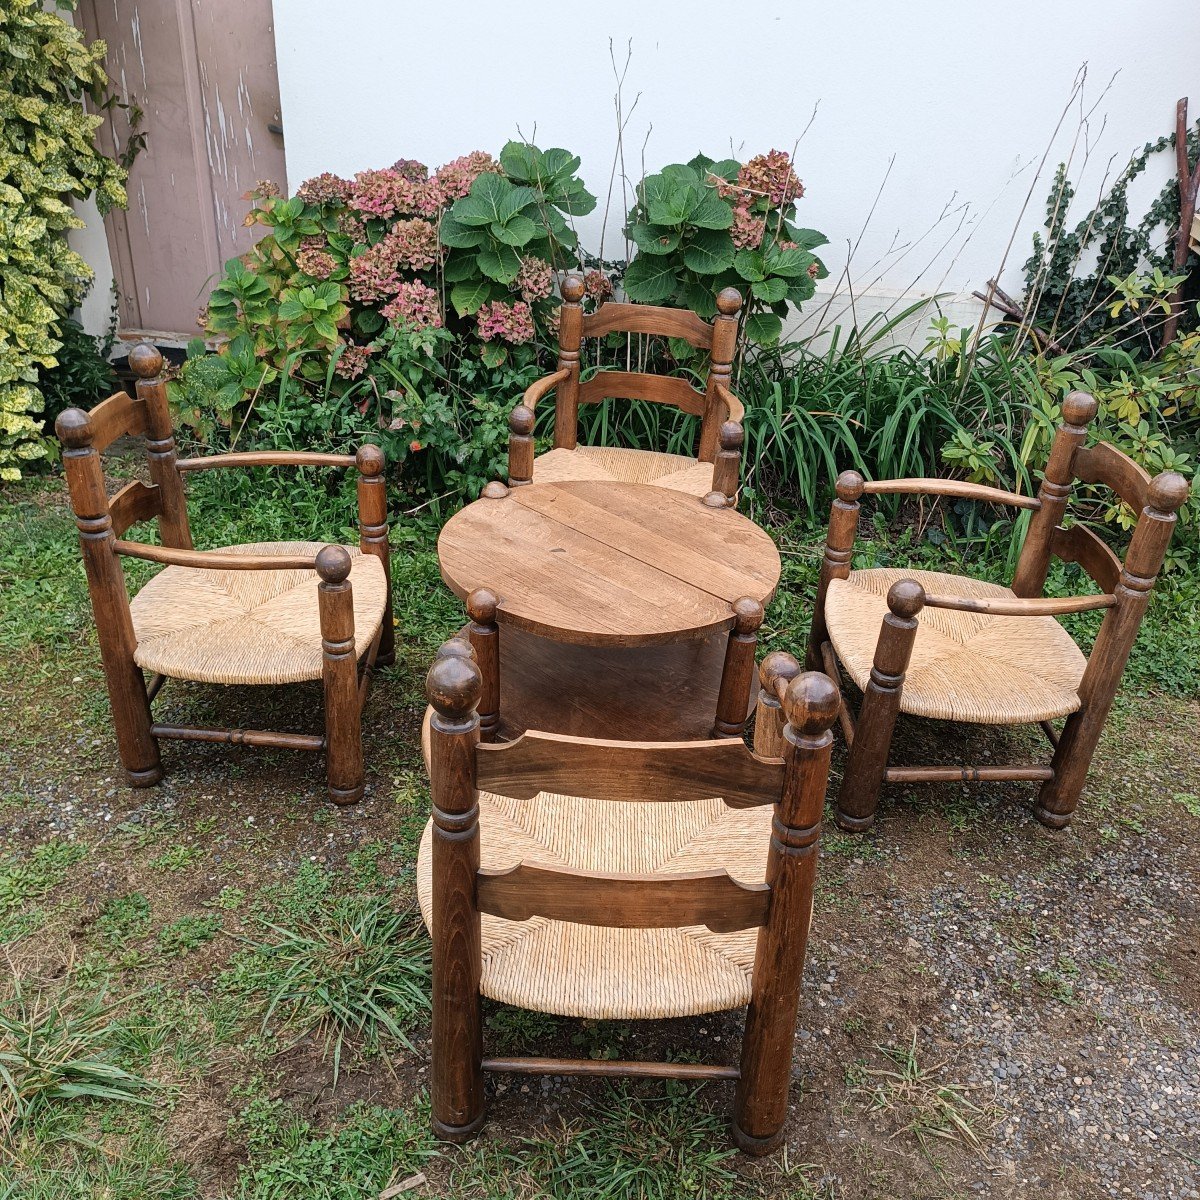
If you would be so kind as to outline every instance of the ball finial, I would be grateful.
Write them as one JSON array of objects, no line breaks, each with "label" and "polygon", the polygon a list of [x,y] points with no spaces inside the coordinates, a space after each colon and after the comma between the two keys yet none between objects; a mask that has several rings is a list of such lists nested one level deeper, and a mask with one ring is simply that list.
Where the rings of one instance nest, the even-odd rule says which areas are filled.
[{"label": "ball finial", "polygon": [[55,421],[55,431],[60,441],[69,449],[79,449],[91,444],[93,432],[88,414],[76,406],[62,411]]},{"label": "ball finial", "polygon": [[490,625],[494,623],[499,600],[493,592],[485,588],[478,588],[471,592],[467,598],[466,603],[467,612],[473,622],[477,624]]},{"label": "ball finial", "polygon": [[1088,393],[1081,391],[1072,391],[1065,397],[1062,407],[1062,414],[1065,421],[1072,426],[1083,427],[1089,424],[1096,414],[1098,406],[1094,397]]},{"label": "ball finial", "polygon": [[570,273],[565,276],[560,286],[561,297],[567,303],[578,304],[582,299],[586,290],[586,286],[583,277],[576,273]]},{"label": "ball finial", "polygon": [[521,436],[527,436],[532,433],[534,426],[534,413],[523,404],[519,404],[511,411],[509,419],[509,428],[512,433]]},{"label": "ball finial", "polygon": [[858,501],[864,493],[865,482],[862,475],[858,471],[848,470],[841,473],[836,480],[835,488],[838,499],[846,503],[853,503]]},{"label": "ball finial", "polygon": [[727,451],[738,451],[744,443],[744,431],[742,425],[733,421],[726,421],[720,427],[718,437],[721,449]]},{"label": "ball finial", "polygon": [[447,657],[457,657],[466,658],[474,661],[476,657],[474,649],[465,638],[457,636],[448,640],[440,646],[434,658],[439,659]]},{"label": "ball finial", "polygon": [[1162,513],[1174,513],[1186,503],[1190,492],[1189,484],[1185,477],[1175,471],[1165,471],[1154,477],[1151,481],[1147,494],[1147,502],[1148,506]]},{"label": "ball finial", "polygon": [[787,687],[782,700],[782,704],[787,721],[794,731],[806,736],[815,736],[828,731],[838,717],[841,701],[840,694],[835,684],[823,672],[807,671],[793,678]]},{"label": "ball finial", "polygon": [[361,474],[368,477],[376,477],[383,473],[386,463],[385,455],[379,446],[372,444],[364,444],[357,449],[356,456],[356,466]]},{"label": "ball finial", "polygon": [[509,495],[510,489],[503,483],[497,480],[494,480],[487,483],[481,493],[481,497],[489,499],[502,499]]},{"label": "ball finial", "polygon": [[733,602],[732,607],[735,619],[734,627],[737,634],[746,635],[753,633],[760,627],[764,618],[764,612],[762,604],[750,597],[741,597]]},{"label": "ball finial", "polygon": [[719,312],[725,316],[735,316],[741,309],[743,302],[741,293],[736,288],[728,287],[721,290],[716,297],[716,305]]},{"label": "ball finial", "polygon": [[438,656],[426,675],[426,694],[430,703],[441,717],[460,723],[477,707],[481,694],[482,676],[477,664],[470,658],[455,653]]},{"label": "ball finial", "polygon": [[352,564],[350,555],[344,546],[337,545],[326,545],[316,555],[315,564],[317,572],[321,579],[329,584],[338,585],[344,582],[349,576]]},{"label": "ball finial", "polygon": [[914,579],[901,579],[892,585],[887,595],[887,603],[890,610],[894,615],[906,619],[914,618],[924,608],[926,595],[923,587]]},{"label": "ball finial", "polygon": [[129,352],[128,361],[130,368],[139,379],[150,379],[160,375],[163,365],[163,356],[156,346],[146,340],[135,345]]},{"label": "ball finial", "polygon": [[770,695],[777,695],[780,684],[786,685],[801,673],[800,665],[792,655],[782,651],[773,651],[765,656],[759,670],[760,686]]}]

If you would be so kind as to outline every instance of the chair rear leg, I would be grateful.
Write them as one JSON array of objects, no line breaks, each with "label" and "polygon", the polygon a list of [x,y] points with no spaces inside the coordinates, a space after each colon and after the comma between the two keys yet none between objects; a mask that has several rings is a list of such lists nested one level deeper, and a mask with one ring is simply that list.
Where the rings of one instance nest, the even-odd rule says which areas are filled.
[{"label": "chair rear leg", "polygon": [[916,616],[924,605],[924,590],[914,580],[899,580],[888,592],[889,614],[884,618],[838,798],[836,820],[841,828],[856,832],[866,831],[873,824],[880,792],[885,776],[892,737],[899,711],[904,679],[918,627]]},{"label": "chair rear leg", "polygon": [[352,588],[348,578],[351,567],[351,558],[342,546],[326,546],[317,554],[316,565],[320,580],[318,595],[322,635],[323,681],[325,706],[327,782],[330,799],[337,805],[353,804],[364,795],[364,769],[355,646]]}]

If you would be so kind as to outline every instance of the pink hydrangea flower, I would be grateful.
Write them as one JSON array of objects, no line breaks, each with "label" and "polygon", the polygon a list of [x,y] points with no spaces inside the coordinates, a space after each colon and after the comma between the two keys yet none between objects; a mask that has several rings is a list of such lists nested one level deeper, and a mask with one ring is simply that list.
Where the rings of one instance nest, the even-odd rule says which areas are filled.
[{"label": "pink hydrangea flower", "polygon": [[512,285],[525,302],[532,303],[550,296],[554,285],[554,273],[550,264],[542,259],[530,256],[522,259],[520,269]]},{"label": "pink hydrangea flower", "polygon": [[349,196],[353,185],[347,180],[331,173],[326,172],[303,182],[297,190],[295,194],[308,205],[319,206],[327,204],[344,204]]},{"label": "pink hydrangea flower", "polygon": [[394,299],[381,310],[384,317],[391,322],[407,322],[419,328],[438,328],[443,325],[437,290],[418,280],[399,284]]},{"label": "pink hydrangea flower", "polygon": [[305,238],[296,257],[297,266],[306,274],[320,280],[327,280],[336,267],[336,260],[328,253],[323,239],[318,237]]},{"label": "pink hydrangea flower", "polygon": [[431,268],[440,256],[437,229],[427,221],[419,219],[398,221],[391,229],[384,240],[398,263],[414,272]]},{"label": "pink hydrangea flower", "polygon": [[348,286],[351,297],[363,303],[373,303],[389,299],[394,296],[401,281],[400,268],[393,248],[385,238],[362,254],[350,260]]},{"label": "pink hydrangea flower", "polygon": [[403,178],[414,183],[424,182],[428,177],[428,168],[417,160],[407,159],[399,159],[389,168]]},{"label": "pink hydrangea flower", "polygon": [[477,334],[484,342],[499,339],[514,344],[522,344],[533,340],[535,333],[532,310],[525,301],[515,301],[510,304],[500,301],[493,301],[482,306],[477,313]]},{"label": "pink hydrangea flower", "polygon": [[351,210],[343,209],[336,214],[336,223],[338,232],[351,238],[357,243],[365,241],[367,236],[365,224],[359,216]]},{"label": "pink hydrangea flower", "polygon": [[734,220],[730,232],[735,247],[742,248],[756,249],[760,246],[765,229],[765,221],[762,215],[757,215],[751,212],[748,204],[742,203],[734,206]]},{"label": "pink hydrangea flower", "polygon": [[602,301],[613,295],[614,289],[612,281],[598,269],[587,272],[584,277],[585,293],[597,300]]},{"label": "pink hydrangea flower", "polygon": [[368,366],[370,358],[374,351],[374,346],[361,346],[351,343],[339,343],[343,348],[334,368],[334,373],[344,379],[353,380],[361,376]]},{"label": "pink hydrangea flower", "polygon": [[349,199],[350,207],[367,216],[386,219],[399,215],[420,213],[422,200],[427,187],[425,183],[412,181],[391,168],[359,172],[355,177]]},{"label": "pink hydrangea flower", "polygon": [[434,174],[431,181],[435,186],[442,203],[448,204],[459,198],[466,196],[478,175],[488,172],[500,173],[501,169],[500,164],[487,153],[482,151],[476,151],[455,159],[439,168]]},{"label": "pink hydrangea flower", "polygon": [[784,151],[772,150],[765,155],[757,155],[740,168],[737,178],[738,187],[759,197],[765,197],[772,208],[793,202],[803,196],[804,189],[793,168],[790,156]]}]

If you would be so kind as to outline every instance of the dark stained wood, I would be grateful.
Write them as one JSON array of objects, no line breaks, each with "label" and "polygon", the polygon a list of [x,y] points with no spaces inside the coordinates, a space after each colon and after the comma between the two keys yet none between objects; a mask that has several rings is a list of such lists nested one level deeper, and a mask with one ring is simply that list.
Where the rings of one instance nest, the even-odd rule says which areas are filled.
[{"label": "dark stained wood", "polygon": [[585,290],[583,278],[577,274],[569,274],[561,284],[562,304],[559,311],[559,350],[556,373],[567,373],[556,385],[554,444],[556,448],[574,449],[577,444],[578,428],[578,400],[583,316],[581,303]]},{"label": "dark stained wood", "polygon": [[1053,779],[1055,773],[1050,766],[998,766],[976,767],[968,766],[890,767],[885,770],[885,782],[909,784],[939,782],[1043,781]]},{"label": "dark stained wood", "polygon": [[715,393],[724,406],[723,421],[739,424],[744,423],[745,410],[743,404],[729,389],[725,384],[718,380],[713,383]]},{"label": "dark stained wood", "polygon": [[1165,472],[1151,480],[1146,489],[1146,502],[1134,531],[1115,591],[1116,605],[1108,611],[1095,640],[1079,689],[1081,707],[1067,718],[1053,756],[1054,777],[1041,788],[1035,813],[1042,823],[1057,829],[1068,824],[1079,800],[1092,759],[1177,522],[1177,511],[1188,500],[1188,482],[1178,473]]},{"label": "dark stained wood", "polygon": [[744,438],[742,426],[732,421],[727,421],[720,427],[719,438],[719,449],[714,462],[713,483],[713,493],[721,496],[725,505],[732,506],[736,503],[740,477],[741,451]]},{"label": "dark stained wood", "polygon": [[161,509],[159,533],[162,545],[183,549],[191,549],[193,545],[190,529],[184,485],[179,473],[174,436],[165,380],[162,375],[163,357],[155,346],[142,342],[130,351],[128,362],[136,377],[136,391],[145,411],[145,443],[150,476],[160,493]]},{"label": "dark stained wood", "polygon": [[842,690],[841,675],[836,656],[831,643],[827,641],[821,644],[820,655],[824,671],[835,683],[839,689],[840,696],[839,719],[842,732],[848,748],[853,746],[855,734],[855,724]]},{"label": "dark stained wood", "polygon": [[735,288],[726,288],[717,297],[717,314],[713,321],[709,371],[706,384],[704,416],[702,420],[697,457],[703,461],[713,461],[717,451],[719,429],[724,421],[734,418],[728,412],[728,386],[730,382],[733,357],[736,353],[742,297]]},{"label": "dark stained wood", "polygon": [[741,741],[733,739],[676,743],[649,742],[580,738],[529,730],[514,742],[480,746],[477,755],[477,778],[480,789],[518,799],[532,799],[541,790],[611,801],[685,801],[721,797],[730,808],[745,808],[772,802],[779,792],[783,767],[775,760],[757,758]]},{"label": "dark stained wood", "polygon": [[91,441],[93,427],[87,415],[76,409],[68,409],[57,418],[56,429],[64,445],[63,462],[81,547],[120,758],[132,787],[145,787],[158,783],[163,776],[158,747],[151,730],[151,716],[144,675],[134,661],[136,642],[124,576],[117,554],[100,458]]},{"label": "dark stained wood", "polygon": [[832,504],[824,553],[820,570],[809,639],[806,652],[806,667],[811,670],[826,670],[820,649],[830,640],[825,617],[825,609],[829,584],[833,579],[846,579],[850,575],[852,554],[864,485],[863,477],[853,470],[840,473],[835,486],[835,498]]},{"label": "dark stained wood", "polygon": [[988,598],[953,596],[945,596],[930,593],[924,598],[927,607],[1005,616],[1056,616],[1112,607],[1117,602],[1112,595],[1086,595],[1057,598]]},{"label": "dark stained wood", "polygon": [[772,898],[766,923],[759,929],[734,1107],[733,1127],[735,1142],[747,1153],[761,1155],[775,1149],[781,1140],[787,1113],[796,1020],[812,909],[819,838],[824,809],[832,743],[831,725],[835,721],[839,699],[835,684],[822,674],[810,672],[791,679],[784,694],[784,781],[775,808],[766,874]]},{"label": "dark stained wood", "polygon": [[180,472],[195,472],[215,469],[281,466],[302,466],[353,468],[357,464],[354,456],[328,453],[288,451],[255,451],[216,454],[207,456],[179,459],[176,466]]},{"label": "dark stained wood", "polygon": [[327,782],[330,799],[337,805],[351,804],[361,799],[364,791],[364,767],[358,697],[357,659],[355,648],[352,586],[349,577],[352,563],[349,553],[342,546],[326,546],[316,555],[316,568],[319,576],[318,601],[322,639],[322,670],[326,723]]},{"label": "dark stained wood", "polygon": [[705,1064],[585,1059],[584,1060],[541,1057],[512,1057],[508,1058],[484,1058],[483,1071],[494,1073],[543,1074],[570,1076],[661,1078],[689,1081],[716,1080],[736,1080],[740,1073],[738,1067]]},{"label": "dark stained wood", "polygon": [[873,823],[880,788],[884,780],[892,735],[899,710],[904,679],[918,627],[916,618],[924,603],[924,591],[915,581],[903,580],[893,585],[888,595],[889,612],[883,619],[872,667],[855,727],[855,736],[838,795],[837,823],[850,831],[864,831]]},{"label": "dark stained wood", "polygon": [[583,337],[601,337],[613,332],[637,333],[663,337],[684,339],[699,349],[708,350],[713,343],[713,327],[689,310],[639,304],[608,301],[594,313],[583,317],[581,331]]},{"label": "dark stained wood", "polygon": [[792,656],[784,652],[776,651],[765,656],[759,672],[760,687],[754,725],[754,753],[761,758],[782,757],[784,752],[783,729],[785,721],[782,706],[782,697],[791,680],[801,673],[801,667]]},{"label": "dark stained wood", "polygon": [[143,435],[146,428],[146,415],[144,403],[123,391],[114,394],[91,409],[87,415],[91,428],[91,443],[100,454],[120,437]]},{"label": "dark stained wood", "polygon": [[731,932],[765,923],[771,893],[766,884],[741,885],[722,869],[664,875],[606,874],[523,862],[503,871],[480,870],[477,879],[477,903],[481,912],[512,921],[524,921],[536,916],[573,923],[616,928],[664,928],[706,926],[716,932]]},{"label": "dark stained wood", "polygon": [[112,545],[117,554],[167,565],[214,570],[282,570],[315,569],[315,556],[299,555],[258,555],[177,549],[117,539]]},{"label": "dark stained wood", "polygon": [[474,661],[457,652],[439,656],[427,676],[426,691],[434,712],[431,722],[432,876],[432,1072],[431,1089],[432,1123],[436,1135],[447,1140],[466,1140],[481,1126],[485,1113],[482,1065],[483,1039],[480,987],[482,965],[480,914],[474,903],[476,876],[480,866],[479,815],[475,775],[475,753],[479,735],[477,709],[482,681]]},{"label": "dark stained wood", "polygon": [[382,449],[373,445],[364,445],[356,452],[355,461],[358,470],[357,497],[361,553],[378,557],[383,569],[387,591],[387,599],[382,621],[377,654],[371,665],[389,666],[394,662],[395,655],[394,644],[395,640],[391,572],[390,536],[387,511],[385,472],[386,461]]},{"label": "dark stained wood", "polygon": [[284,732],[241,729],[207,728],[156,723],[151,726],[154,737],[188,742],[321,752],[326,748],[326,740],[323,736]]},{"label": "dark stained wood", "polygon": [[579,387],[578,400],[580,404],[599,402],[607,398],[635,399],[672,406],[694,416],[702,416],[704,411],[704,396],[683,378],[641,373],[614,371],[601,371]]},{"label": "dark stained wood", "polygon": [[728,640],[712,735],[719,738],[740,738],[746,725],[747,700],[750,695],[755,669],[755,654],[757,634],[764,617],[763,605],[752,598],[743,596],[733,603],[734,625]]},{"label": "dark stained wood", "polygon": [[1081,524],[1076,524],[1069,527],[1056,526],[1051,536],[1050,551],[1063,561],[1078,563],[1106,594],[1114,592],[1121,573],[1121,562],[1116,555],[1092,530]]},{"label": "dark stained wood", "polygon": [[987,503],[1007,505],[1035,511],[1040,507],[1040,500],[1036,497],[1010,492],[1005,490],[963,481],[933,478],[911,478],[864,482],[863,489],[866,494],[913,494],[950,497]]},{"label": "dark stained wood", "polygon": [[162,511],[162,499],[160,489],[155,485],[148,486],[140,481],[132,481],[115,494],[109,502],[112,532],[115,538],[119,538],[133,525],[157,518]]},{"label": "dark stained wood", "polygon": [[691,495],[647,486],[585,481],[520,487],[500,498],[477,501],[454,516],[441,531],[438,546],[443,579],[461,599],[482,585],[499,595],[499,623],[579,645],[635,646],[699,639],[733,625],[732,602],[745,595],[764,605],[773,596],[781,568],[777,549],[767,534],[732,510],[710,508]]},{"label": "dark stained wood", "polygon": [[1148,473],[1123,452],[1108,442],[1100,442],[1090,446],[1081,447],[1074,456],[1073,468],[1076,478],[1086,483],[1100,483],[1115,491],[1135,513],[1140,513],[1147,503],[1151,479]]},{"label": "dark stained wood", "polygon": [[501,692],[499,632],[496,620],[497,596],[486,588],[478,588],[467,597],[467,609],[470,622],[468,629],[468,639],[482,678],[482,683],[478,709],[480,736],[481,742],[495,742],[499,717]]},{"label": "dark stained wood", "polygon": [[1097,402],[1087,393],[1073,392],[1066,397],[1063,404],[1063,420],[1056,433],[1039,490],[1040,508],[1032,515],[1011,586],[1016,595],[1030,597],[1039,595],[1043,589],[1051,555],[1051,544],[1055,529],[1061,525],[1071,493],[1074,476],[1072,466],[1076,453],[1086,442],[1088,425],[1096,413]]},{"label": "dark stained wood", "polygon": [[548,394],[562,384],[570,380],[574,372],[571,367],[564,367],[530,385],[523,394],[521,405],[533,412],[537,403]]}]

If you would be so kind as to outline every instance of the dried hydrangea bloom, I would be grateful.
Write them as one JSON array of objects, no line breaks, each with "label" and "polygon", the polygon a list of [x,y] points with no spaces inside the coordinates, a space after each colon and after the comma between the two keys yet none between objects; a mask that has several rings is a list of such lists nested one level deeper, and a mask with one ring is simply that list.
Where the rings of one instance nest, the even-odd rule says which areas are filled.
[{"label": "dried hydrangea bloom", "polygon": [[551,294],[554,284],[554,273],[550,264],[542,259],[530,256],[522,259],[520,269],[512,285],[515,290],[519,292],[523,300],[530,303],[546,298]]},{"label": "dried hydrangea bloom", "polygon": [[476,151],[455,159],[439,168],[434,174],[431,182],[435,185],[443,203],[448,204],[468,194],[473,183],[481,174],[489,172],[500,173],[501,169],[500,165],[488,152]]},{"label": "dried hydrangea bloom", "polygon": [[334,373],[340,377],[349,380],[354,380],[363,374],[367,367],[371,356],[374,351],[374,346],[361,346],[351,343],[339,343],[343,348],[334,367]]},{"label": "dried hydrangea bloom", "polygon": [[281,196],[281,190],[273,181],[267,180],[258,180],[251,194],[257,199],[265,199]]},{"label": "dried hydrangea bloom", "polygon": [[584,277],[585,293],[597,300],[602,301],[613,295],[614,289],[612,282],[604,273],[597,269],[586,273]]},{"label": "dried hydrangea bloom", "polygon": [[396,262],[412,271],[422,271],[434,266],[440,254],[437,231],[433,225],[422,219],[400,220],[394,225],[384,239]]},{"label": "dried hydrangea bloom", "polygon": [[343,209],[337,213],[336,218],[337,231],[342,234],[351,238],[356,242],[362,242],[366,240],[367,234],[366,227],[362,219],[352,211],[348,209]]},{"label": "dried hydrangea bloom", "polygon": [[481,340],[488,341],[499,339],[515,345],[533,341],[535,334],[532,311],[529,305],[523,301],[515,301],[510,304],[500,301],[494,301],[482,306],[477,313],[477,332]]},{"label": "dried hydrangea bloom", "polygon": [[326,172],[303,182],[297,190],[296,195],[308,205],[317,206],[329,204],[343,204],[347,201],[353,186],[350,181],[333,174]]},{"label": "dried hydrangea bloom", "polygon": [[407,322],[419,328],[437,328],[443,326],[437,290],[417,280],[400,284],[392,301],[381,310],[384,317],[391,322]]},{"label": "dried hydrangea bloom", "polygon": [[399,159],[389,168],[403,178],[414,183],[424,182],[428,177],[428,168],[417,160],[407,159]]},{"label": "dried hydrangea bloom", "polygon": [[734,206],[734,219],[730,232],[735,247],[742,249],[757,249],[761,244],[765,228],[764,218],[751,212],[747,203]]},{"label": "dried hydrangea bloom", "polygon": [[772,150],[765,155],[757,155],[740,168],[737,178],[737,186],[759,197],[765,197],[772,208],[793,202],[803,196],[804,189],[793,168],[790,156],[783,151]]},{"label": "dried hydrangea bloom", "polygon": [[362,254],[350,260],[348,286],[351,297],[363,303],[372,303],[386,300],[395,295],[401,281],[400,266],[395,256],[394,249],[385,238]]},{"label": "dried hydrangea bloom", "polygon": [[397,216],[417,214],[427,207],[429,184],[422,181],[414,182],[391,168],[359,172],[355,177],[348,202],[353,209],[367,216],[387,219]]},{"label": "dried hydrangea bloom", "polygon": [[815,261],[807,267],[807,273],[812,280],[816,281],[819,275],[820,267],[818,263]]},{"label": "dried hydrangea bloom", "polygon": [[296,256],[296,262],[301,271],[316,279],[327,280],[335,269],[337,264],[333,256],[327,251],[323,239],[318,237],[310,237],[304,239]]}]

